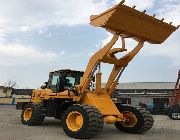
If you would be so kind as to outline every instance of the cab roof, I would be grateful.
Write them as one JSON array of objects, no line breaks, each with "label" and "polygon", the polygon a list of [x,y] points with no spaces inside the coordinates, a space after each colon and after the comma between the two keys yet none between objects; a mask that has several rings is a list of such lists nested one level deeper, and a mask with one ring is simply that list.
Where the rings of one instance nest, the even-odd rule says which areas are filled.
[{"label": "cab roof", "polygon": [[85,72],[81,71],[74,70],[68,69],[60,69],[62,70],[58,70],[50,72],[51,73],[79,73],[83,74]]}]

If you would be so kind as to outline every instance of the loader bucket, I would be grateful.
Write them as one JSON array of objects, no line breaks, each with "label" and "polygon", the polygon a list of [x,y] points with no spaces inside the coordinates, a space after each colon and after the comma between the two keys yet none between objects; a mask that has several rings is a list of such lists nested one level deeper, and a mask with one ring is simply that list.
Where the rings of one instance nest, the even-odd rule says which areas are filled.
[{"label": "loader bucket", "polygon": [[153,44],[159,44],[164,42],[179,26],[177,27],[171,25],[171,23],[166,23],[162,21],[165,19],[160,20],[155,18],[155,14],[154,16],[150,16],[144,13],[147,11],[141,12],[135,9],[135,6],[133,7],[132,8],[123,4],[123,0],[121,3],[113,7],[98,15],[92,15],[90,19],[90,24],[96,27],[101,27],[106,28],[106,29],[117,33],[124,34],[130,37],[135,37],[143,40]]}]

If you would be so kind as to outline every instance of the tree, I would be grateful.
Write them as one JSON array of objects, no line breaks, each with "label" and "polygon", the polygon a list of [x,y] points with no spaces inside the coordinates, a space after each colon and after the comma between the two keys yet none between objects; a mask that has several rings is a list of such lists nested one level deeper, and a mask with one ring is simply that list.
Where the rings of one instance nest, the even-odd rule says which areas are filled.
[{"label": "tree", "polygon": [[9,80],[7,81],[3,84],[5,87],[16,88],[19,86],[17,85],[16,81]]}]

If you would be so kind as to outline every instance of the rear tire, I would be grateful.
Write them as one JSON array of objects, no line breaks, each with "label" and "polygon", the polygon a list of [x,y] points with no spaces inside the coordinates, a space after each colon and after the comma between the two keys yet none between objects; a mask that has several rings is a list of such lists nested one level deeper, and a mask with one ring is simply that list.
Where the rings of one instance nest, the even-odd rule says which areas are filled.
[{"label": "rear tire", "polygon": [[129,106],[117,105],[117,107],[121,113],[128,118],[128,114],[130,116],[129,119],[129,120],[132,120],[133,118],[131,119],[131,117],[135,117],[134,118],[135,121],[131,121],[123,123],[117,122],[114,124],[116,127],[118,129],[125,132],[130,133],[143,133],[151,129],[153,125],[154,121],[154,120],[151,113],[144,108],[140,107],[141,106],[135,107]]},{"label": "rear tire", "polygon": [[[103,129],[104,122],[103,119],[102,115],[99,110],[94,107],[86,105],[73,105],[69,107],[65,113],[62,119],[62,126],[65,133],[70,137],[78,139],[85,139],[93,137],[100,133]],[[73,120],[77,120],[77,118],[81,120],[80,123],[76,124],[77,122]],[[73,115],[74,112],[74,117]]]},{"label": "rear tire", "polygon": [[41,104],[27,103],[29,104],[26,104],[22,111],[21,118],[21,120],[22,124],[27,125],[33,126],[34,125],[39,125],[43,123],[41,122],[43,122],[45,118],[45,114],[43,114],[43,108]]}]

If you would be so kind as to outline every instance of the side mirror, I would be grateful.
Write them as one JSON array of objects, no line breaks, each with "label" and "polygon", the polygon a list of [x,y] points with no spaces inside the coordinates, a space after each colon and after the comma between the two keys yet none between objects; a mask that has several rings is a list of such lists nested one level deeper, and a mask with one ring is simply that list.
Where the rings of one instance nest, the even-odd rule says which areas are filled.
[{"label": "side mirror", "polygon": [[48,82],[44,82],[44,85],[41,86],[41,89],[46,89],[47,88]]},{"label": "side mirror", "polygon": [[44,83],[47,87],[48,83],[48,82],[44,82]]}]

